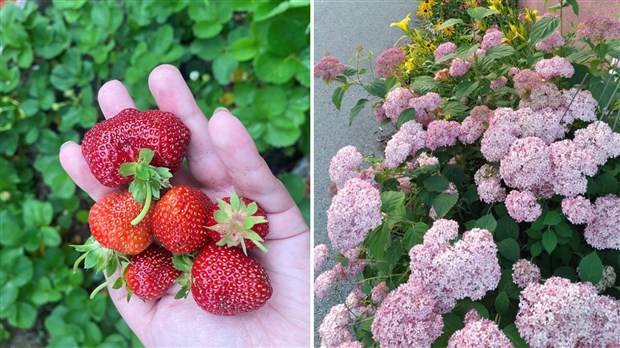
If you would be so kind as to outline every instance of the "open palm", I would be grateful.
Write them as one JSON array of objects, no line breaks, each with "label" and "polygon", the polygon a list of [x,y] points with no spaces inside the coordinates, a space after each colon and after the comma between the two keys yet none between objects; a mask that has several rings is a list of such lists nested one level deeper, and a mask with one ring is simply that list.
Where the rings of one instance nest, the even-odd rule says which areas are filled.
[{"label": "open palm", "polygon": [[[267,255],[259,251],[252,254],[268,272],[273,288],[273,296],[260,310],[231,317],[214,316],[198,307],[189,294],[188,300],[173,300],[178,287],[173,287],[159,300],[146,302],[134,297],[127,303],[125,289],[108,289],[117,308],[130,327],[146,346],[284,346],[310,346],[310,244],[309,231],[299,210],[281,182],[272,174],[243,125],[225,109],[217,110],[209,121],[201,112],[179,71],[174,66],[162,65],[153,70],[149,77],[149,86],[160,110],[175,113],[190,130],[192,136],[187,152],[189,170],[181,169],[173,176],[172,183],[199,187],[212,198],[228,196],[233,192],[254,200],[266,211],[271,230],[264,244],[270,250]],[[63,145],[60,151],[61,164],[73,180],[96,201],[115,189],[102,186],[90,172],[78,144],[70,142]],[[97,98],[105,118],[112,117],[123,109],[136,107],[124,86],[118,81],[110,81],[101,87]]]}]

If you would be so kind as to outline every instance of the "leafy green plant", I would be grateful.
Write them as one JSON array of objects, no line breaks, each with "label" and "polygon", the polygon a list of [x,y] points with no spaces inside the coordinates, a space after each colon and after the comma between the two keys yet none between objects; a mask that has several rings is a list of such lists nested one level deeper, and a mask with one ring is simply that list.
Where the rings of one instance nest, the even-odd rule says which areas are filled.
[{"label": "leafy green plant", "polygon": [[[83,346],[141,346],[105,295],[89,302],[86,294],[100,281],[87,272],[73,273],[70,267],[78,255],[67,245],[81,242],[88,237],[87,218],[91,200],[75,186],[61,167],[57,157],[60,146],[70,140],[79,142],[82,134],[101,118],[95,99],[98,88],[107,80],[118,79],[125,84],[140,110],[156,107],[148,89],[147,78],[150,71],[159,64],[168,63],[180,67],[204,114],[210,115],[217,106],[227,106],[246,125],[261,151],[281,158],[281,162],[292,162],[309,153],[309,1],[303,1],[146,1],[60,1],[39,5],[30,0],[22,9],[9,1],[0,11],[2,50],[0,58],[0,171],[0,293],[0,343],[25,330],[32,330],[42,343],[58,347]],[[283,180],[307,215],[309,210],[308,196],[299,187],[305,187],[305,176],[286,173]],[[290,170],[292,166],[282,165],[276,171]]]}]

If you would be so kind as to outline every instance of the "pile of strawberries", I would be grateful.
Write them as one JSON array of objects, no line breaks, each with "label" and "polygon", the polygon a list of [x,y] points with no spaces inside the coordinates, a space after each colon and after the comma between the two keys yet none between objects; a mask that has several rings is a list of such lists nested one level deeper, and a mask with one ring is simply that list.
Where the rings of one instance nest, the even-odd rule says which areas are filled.
[{"label": "pile of strawberries", "polygon": [[[215,315],[233,315],[258,309],[272,296],[272,289],[267,273],[257,261],[247,256],[247,250],[257,247],[268,252],[261,243],[269,231],[265,212],[253,201],[235,194],[212,202],[210,198],[198,188],[181,185],[173,186],[169,183],[173,173],[181,167],[186,148],[190,141],[190,131],[174,114],[157,110],[141,112],[135,109],[125,109],[114,117],[98,124],[85,134],[82,144],[82,152],[92,173],[104,186],[121,189],[109,194],[94,204],[89,213],[89,223],[92,235],[85,244],[73,246],[83,253],[75,264],[75,269],[83,260],[85,268],[94,268],[99,272],[105,271],[109,279],[93,291],[91,297],[107,285],[113,284],[114,288],[126,287],[129,297],[133,294],[144,300],[160,299],[176,281],[182,286],[175,299],[186,298],[190,290],[196,303],[205,310]],[[113,275],[120,266],[120,276]]]}]

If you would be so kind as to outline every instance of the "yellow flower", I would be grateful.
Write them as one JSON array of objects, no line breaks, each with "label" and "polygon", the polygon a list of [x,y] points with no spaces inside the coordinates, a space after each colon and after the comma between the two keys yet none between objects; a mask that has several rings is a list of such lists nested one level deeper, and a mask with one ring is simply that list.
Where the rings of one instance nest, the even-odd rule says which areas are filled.
[{"label": "yellow flower", "polygon": [[233,104],[234,103],[234,99],[232,93],[228,92],[226,92],[217,100],[225,106],[229,106]]},{"label": "yellow flower", "polygon": [[538,15],[538,10],[531,10],[528,8],[526,8],[524,9],[526,14],[525,19],[529,22],[534,22],[541,18],[542,17]]},{"label": "yellow flower", "polygon": [[440,33],[444,34],[444,35],[449,37],[453,34],[455,30],[453,26],[450,26],[440,30],[438,28],[443,24],[443,20],[440,19],[434,26],[435,30]]},{"label": "yellow flower", "polygon": [[404,19],[399,22],[394,22],[390,24],[390,27],[398,27],[406,33],[408,32],[408,24],[410,21],[410,12]]},{"label": "yellow flower", "polygon": [[417,11],[417,16],[419,17],[426,18],[430,18],[432,15],[432,4],[430,4],[430,1],[424,1],[420,3],[420,4]]},{"label": "yellow flower", "polygon": [[413,61],[413,58],[409,58],[405,63],[405,67],[407,74],[415,69],[415,65]]}]

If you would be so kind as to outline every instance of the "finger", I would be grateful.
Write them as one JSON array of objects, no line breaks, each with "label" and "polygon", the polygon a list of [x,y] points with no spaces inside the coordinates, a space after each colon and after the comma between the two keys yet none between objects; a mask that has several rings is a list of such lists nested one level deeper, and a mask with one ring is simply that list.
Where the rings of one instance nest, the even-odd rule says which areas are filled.
[{"label": "finger", "polygon": [[[152,316],[152,312],[155,307],[156,301],[144,301],[134,295],[127,301],[127,290],[123,285],[118,289],[114,289],[112,285],[108,285],[107,289],[110,296],[122,317],[123,317],[133,332],[139,333],[144,332],[144,327],[149,325],[149,320]],[[117,278],[121,275],[119,268],[110,278]],[[110,277],[106,276],[107,281]]]},{"label": "finger", "polygon": [[212,146],[208,131],[208,121],[196,103],[192,94],[179,71],[172,65],[161,65],[152,71],[149,77],[149,86],[160,110],[171,112],[177,115],[190,130],[191,138],[187,153],[188,163],[193,176],[202,184],[211,188],[222,187],[229,185],[230,179],[225,171],[221,170],[222,165],[218,157],[212,150]]},{"label": "finger", "polygon": [[86,161],[83,156],[81,150],[81,146],[73,142],[67,142],[61,146],[59,157],[60,163],[64,169],[71,178],[79,187],[90,195],[90,197],[97,201],[110,192],[114,191],[114,189],[103,185],[94,177],[89,168]]},{"label": "finger", "polygon": [[119,80],[113,80],[106,83],[99,89],[98,96],[98,101],[102,112],[105,118],[108,119],[116,115],[121,111],[127,108],[135,108],[135,104],[124,85]]},{"label": "finger", "polygon": [[218,109],[210,121],[209,132],[217,155],[231,177],[237,193],[257,201],[267,213],[280,213],[296,207],[295,203],[284,186],[272,173],[270,169],[258,152],[253,140],[240,121],[225,109]]}]

